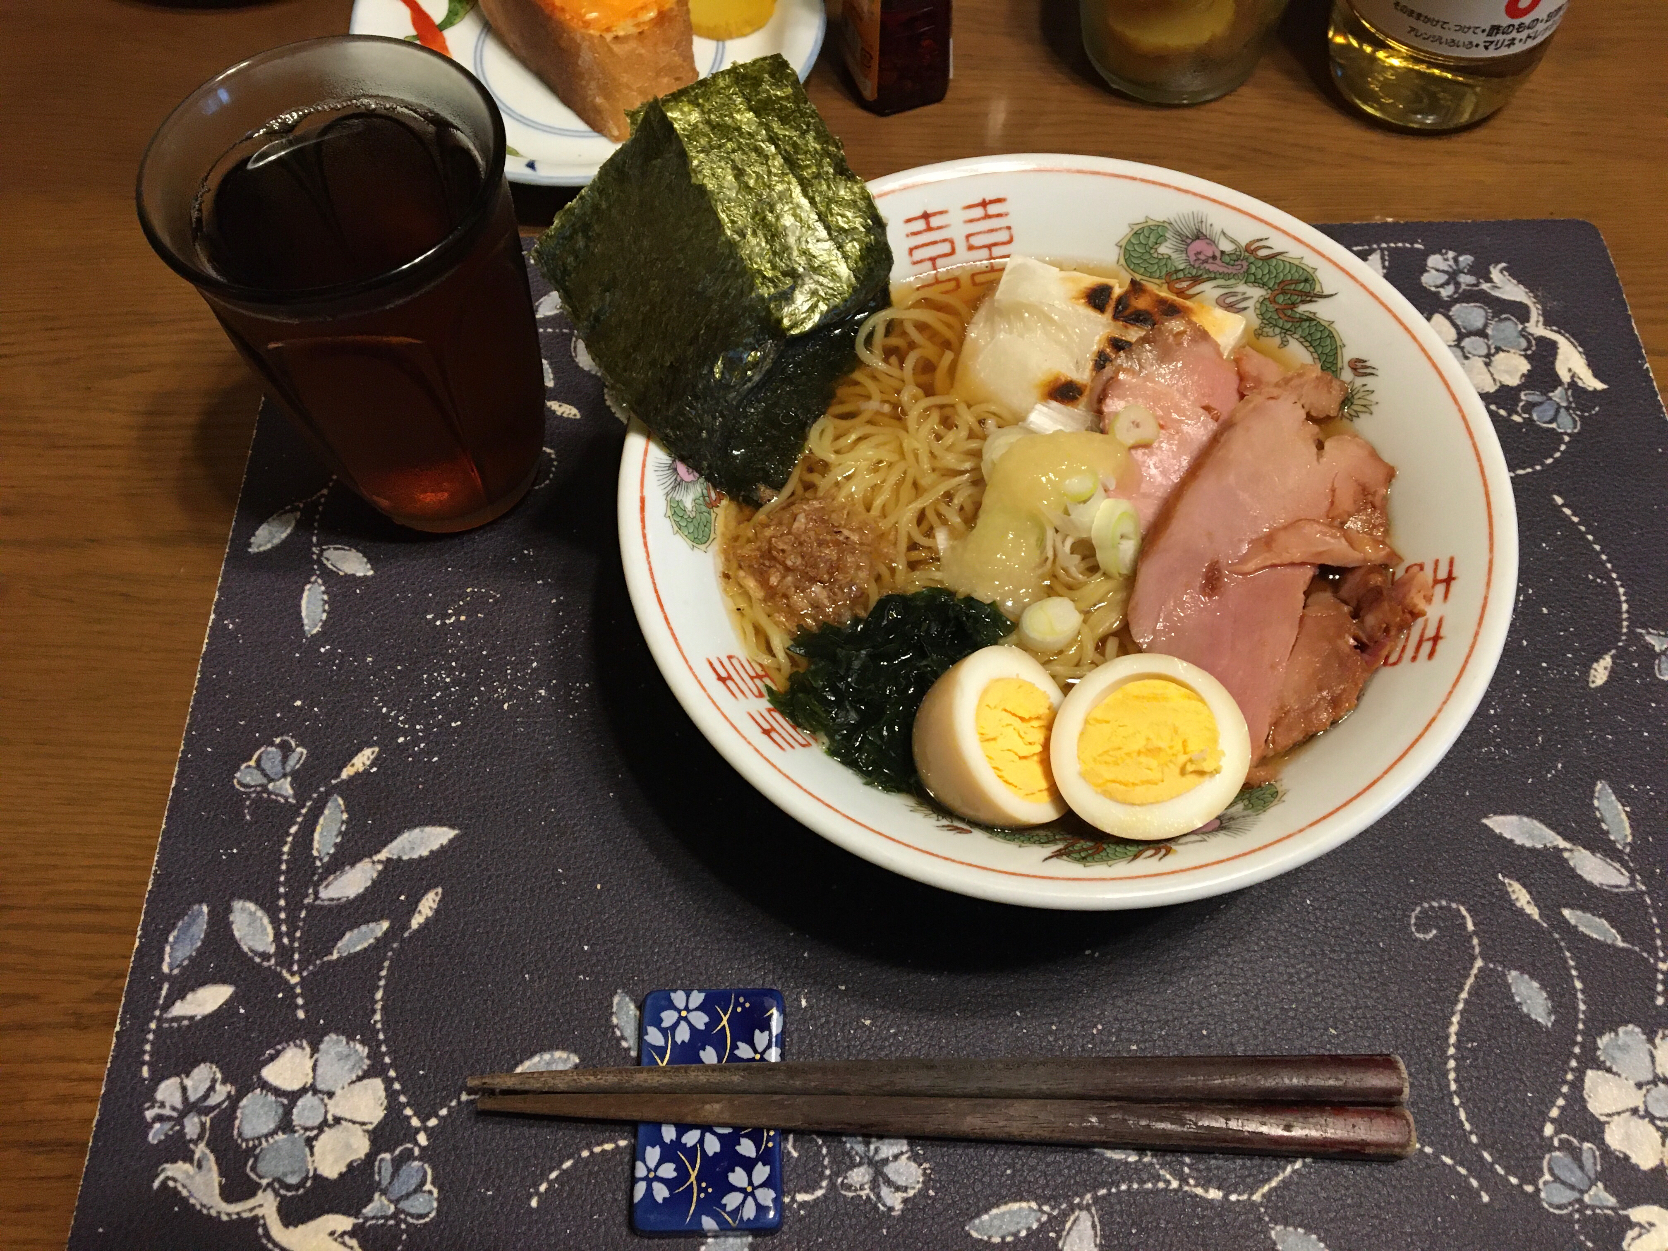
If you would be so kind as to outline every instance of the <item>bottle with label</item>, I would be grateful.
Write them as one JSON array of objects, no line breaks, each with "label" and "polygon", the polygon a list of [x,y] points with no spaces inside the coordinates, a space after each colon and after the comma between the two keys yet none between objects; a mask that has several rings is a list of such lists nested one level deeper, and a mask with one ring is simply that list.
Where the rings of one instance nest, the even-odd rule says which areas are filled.
[{"label": "bottle with label", "polygon": [[842,0],[839,35],[844,59],[856,87],[860,103],[872,113],[887,115],[937,102],[944,97],[952,70],[951,35],[951,0]]},{"label": "bottle with label", "polygon": [[1477,122],[1497,111],[1534,70],[1566,9],[1568,0],[1334,0],[1329,35],[1331,70],[1344,95],[1368,113],[1394,124],[1418,130],[1451,130]]}]

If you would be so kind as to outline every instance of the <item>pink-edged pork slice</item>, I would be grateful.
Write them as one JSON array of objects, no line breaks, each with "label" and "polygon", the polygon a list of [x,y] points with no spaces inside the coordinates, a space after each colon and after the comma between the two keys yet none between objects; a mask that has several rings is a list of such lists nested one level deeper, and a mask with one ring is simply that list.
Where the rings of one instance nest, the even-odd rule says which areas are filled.
[{"label": "pink-edged pork slice", "polygon": [[1237,349],[1232,358],[1239,377],[1241,394],[1246,395],[1277,382],[1286,372],[1277,362],[1248,346]]},{"label": "pink-edged pork slice", "polygon": [[1309,564],[1344,568],[1372,564],[1397,564],[1401,561],[1395,550],[1375,534],[1320,519],[1304,518],[1270,531],[1254,541],[1226,570],[1232,574],[1251,574],[1277,565]]},{"label": "pink-edged pork slice", "polygon": [[1143,528],[1150,527],[1177,484],[1216,433],[1219,422],[1240,402],[1239,373],[1208,332],[1190,318],[1179,317],[1162,322],[1118,356],[1096,383],[1103,429],[1110,432],[1118,413],[1129,404],[1142,405],[1156,416],[1160,433],[1151,445],[1131,448],[1130,467],[1118,483],[1118,493],[1132,501]]},{"label": "pink-edged pork slice", "polygon": [[1373,563],[1352,568],[1334,588],[1317,579],[1307,593],[1295,641],[1287,661],[1266,744],[1267,756],[1247,782],[1257,785],[1277,771],[1276,756],[1325,729],[1354,709],[1366,682],[1429,605],[1432,586],[1430,575],[1420,567],[1392,580],[1388,566]]},{"label": "pink-edged pork slice", "polygon": [[[1365,441],[1347,432],[1322,440],[1312,418],[1335,416],[1343,397],[1343,383],[1311,367],[1302,367],[1243,400],[1231,413],[1183,482],[1145,543],[1128,609],[1129,626],[1141,649],[1179,656],[1210,671],[1233,694],[1248,722],[1254,761],[1265,751],[1317,562],[1266,564],[1252,560],[1253,572],[1232,572],[1256,553],[1265,538],[1303,521],[1327,522],[1344,529],[1352,516],[1383,513],[1383,493],[1393,473]],[[1312,548],[1295,555],[1319,556]]]}]

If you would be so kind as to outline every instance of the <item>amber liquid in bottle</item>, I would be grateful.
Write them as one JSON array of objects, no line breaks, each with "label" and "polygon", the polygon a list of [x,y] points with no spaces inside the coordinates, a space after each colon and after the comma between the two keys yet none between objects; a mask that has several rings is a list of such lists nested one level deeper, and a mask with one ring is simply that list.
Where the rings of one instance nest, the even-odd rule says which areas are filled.
[{"label": "amber liquid in bottle", "polygon": [[1566,0],[1416,0],[1392,5],[1383,0],[1335,0],[1328,34],[1332,74],[1342,93],[1365,112],[1395,125],[1419,130],[1442,131],[1456,129],[1484,119],[1502,107],[1535,69],[1547,50],[1549,37],[1565,12]]},{"label": "amber liquid in bottle", "polygon": [[859,102],[872,113],[889,115],[943,100],[951,73],[951,0],[843,0],[840,24],[843,56],[858,92]]}]

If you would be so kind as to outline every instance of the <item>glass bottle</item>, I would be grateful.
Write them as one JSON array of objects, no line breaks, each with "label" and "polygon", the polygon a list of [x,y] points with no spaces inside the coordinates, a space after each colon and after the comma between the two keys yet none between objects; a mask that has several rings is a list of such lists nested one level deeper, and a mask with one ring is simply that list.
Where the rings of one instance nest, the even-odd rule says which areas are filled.
[{"label": "glass bottle", "polygon": [[1335,0],[1328,37],[1332,74],[1344,96],[1368,113],[1398,126],[1431,131],[1452,130],[1484,119],[1503,106],[1545,55],[1549,38],[1567,9],[1567,0]]},{"label": "glass bottle", "polygon": [[1092,64],[1109,85],[1139,99],[1158,104],[1185,105],[1213,100],[1238,88],[1252,73],[1288,0],[1079,0],[1082,41]]},{"label": "glass bottle", "polygon": [[840,21],[841,44],[845,62],[856,87],[860,103],[874,114],[889,115],[943,100],[952,70],[951,31],[951,0],[843,0]]}]

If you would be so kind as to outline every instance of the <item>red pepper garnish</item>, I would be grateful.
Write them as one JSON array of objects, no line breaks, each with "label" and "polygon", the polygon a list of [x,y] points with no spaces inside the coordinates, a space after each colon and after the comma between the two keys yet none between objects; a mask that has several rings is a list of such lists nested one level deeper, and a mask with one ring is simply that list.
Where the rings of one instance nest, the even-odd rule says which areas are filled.
[{"label": "red pepper garnish", "polygon": [[414,31],[420,44],[425,47],[447,56],[451,56],[446,38],[434,20],[421,6],[417,0],[401,0],[409,11]]}]

